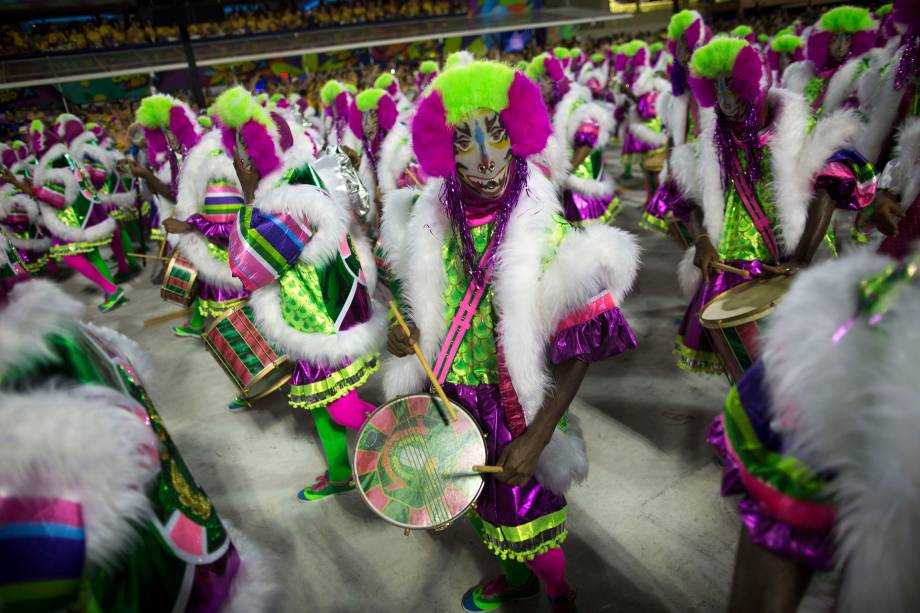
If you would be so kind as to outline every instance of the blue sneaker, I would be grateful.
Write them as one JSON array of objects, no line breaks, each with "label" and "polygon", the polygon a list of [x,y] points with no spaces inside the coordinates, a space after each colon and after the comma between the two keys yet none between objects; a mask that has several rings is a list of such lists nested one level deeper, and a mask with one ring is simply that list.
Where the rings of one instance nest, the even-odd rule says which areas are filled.
[{"label": "blue sneaker", "polygon": [[463,610],[472,613],[477,613],[496,610],[508,603],[515,601],[536,598],[540,593],[540,582],[534,574],[527,582],[519,586],[512,586],[507,583],[506,576],[502,574],[491,580],[479,584],[469,589],[462,598],[462,604]]}]

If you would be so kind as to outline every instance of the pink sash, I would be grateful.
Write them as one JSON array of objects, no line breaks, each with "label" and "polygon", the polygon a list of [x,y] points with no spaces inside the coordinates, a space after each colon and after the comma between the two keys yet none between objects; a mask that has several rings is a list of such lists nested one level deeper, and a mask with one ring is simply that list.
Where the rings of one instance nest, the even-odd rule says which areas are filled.
[{"label": "pink sash", "polygon": [[755,227],[763,239],[775,262],[779,262],[779,248],[769,220],[757,200],[756,193],[749,183],[738,159],[737,154],[733,158],[733,179],[739,195]]}]

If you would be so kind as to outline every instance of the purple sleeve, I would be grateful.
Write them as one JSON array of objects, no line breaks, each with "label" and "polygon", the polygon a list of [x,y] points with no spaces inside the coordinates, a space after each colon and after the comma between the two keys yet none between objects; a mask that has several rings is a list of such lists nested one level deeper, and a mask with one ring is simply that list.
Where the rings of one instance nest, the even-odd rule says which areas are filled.
[{"label": "purple sleeve", "polygon": [[209,221],[199,214],[195,214],[186,219],[186,222],[193,226],[197,232],[218,246],[226,248],[229,243],[229,239],[234,223],[233,221],[221,223],[215,223]]},{"label": "purple sleeve", "polygon": [[843,149],[834,153],[825,163],[815,181],[816,188],[821,188],[827,191],[837,208],[852,211],[858,211],[866,208],[873,202],[877,187],[877,176],[873,167],[860,153],[852,149]]},{"label": "purple sleeve", "polygon": [[640,118],[647,121],[656,117],[655,103],[657,96],[653,91],[640,97],[637,106],[637,111]]},{"label": "purple sleeve", "polygon": [[[636,347],[637,343],[635,336],[620,309],[614,306],[597,312],[597,301],[569,317],[560,326],[551,344],[550,358],[554,365],[574,359],[589,362],[597,362],[619,354]],[[608,299],[610,294],[604,294]]]},{"label": "purple sleeve", "polygon": [[599,129],[598,125],[592,122],[585,122],[580,125],[574,135],[574,147],[588,146],[593,149],[597,145],[599,138]]}]

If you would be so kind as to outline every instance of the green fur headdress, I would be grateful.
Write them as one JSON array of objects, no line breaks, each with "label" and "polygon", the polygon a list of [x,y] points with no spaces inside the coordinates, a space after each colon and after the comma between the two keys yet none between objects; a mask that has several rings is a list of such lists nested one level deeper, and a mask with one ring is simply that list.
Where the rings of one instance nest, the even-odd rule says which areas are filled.
[{"label": "green fur headdress", "polygon": [[817,25],[817,29],[835,33],[854,33],[872,29],[876,26],[875,22],[867,9],[863,8],[848,6],[842,6],[830,10],[822,16]]},{"label": "green fur headdress", "polygon": [[663,43],[659,42],[656,42],[649,45],[649,51],[654,54],[660,52],[663,48]]},{"label": "green fur headdress", "polygon": [[792,53],[797,49],[803,46],[804,44],[803,40],[799,37],[791,34],[783,34],[775,37],[771,42],[770,47],[774,52],[781,53]]},{"label": "green fur headdress", "polygon": [[325,83],[320,90],[320,97],[324,106],[331,106],[336,97],[345,90],[344,86],[339,82],[335,80],[330,80]]},{"label": "green fur headdress", "polygon": [[748,36],[753,32],[753,28],[747,25],[738,25],[730,32],[731,36],[738,38],[742,38]]},{"label": "green fur headdress", "polygon": [[439,68],[437,62],[430,60],[426,60],[421,62],[418,69],[419,72],[425,74],[431,73],[438,72]]},{"label": "green fur headdress", "polygon": [[527,77],[534,81],[538,81],[545,75],[545,60],[550,54],[543,52],[532,59],[525,71]]},{"label": "green fur headdress", "polygon": [[136,121],[142,126],[149,129],[166,129],[169,124],[170,110],[174,103],[174,99],[170,96],[162,94],[156,94],[143,99],[136,112]]},{"label": "green fur headdress", "polygon": [[888,3],[881,6],[875,10],[875,15],[878,17],[883,17],[887,15],[892,12],[893,7],[892,3]]},{"label": "green fur headdress", "polygon": [[674,41],[678,40],[692,23],[700,17],[698,12],[691,10],[685,9],[673,15],[670,20],[667,29],[667,35],[668,39]]},{"label": "green fur headdress", "polygon": [[355,103],[359,111],[363,113],[368,111],[377,107],[378,101],[383,97],[388,95],[385,90],[377,88],[373,88],[365,90],[358,94],[355,99]]},{"label": "green fur headdress", "polygon": [[731,73],[738,55],[749,43],[742,39],[725,37],[714,39],[694,52],[690,64],[690,69],[694,75],[714,80],[721,76]]},{"label": "green fur headdress", "polygon": [[434,82],[432,87],[440,93],[446,112],[446,120],[449,125],[454,125],[462,120],[478,109],[485,108],[499,113],[508,106],[508,92],[515,73],[509,67],[493,62],[478,62],[442,73]]},{"label": "green fur headdress", "polygon": [[553,49],[553,53],[556,58],[561,60],[566,59],[571,57],[571,53],[569,49],[562,47],[557,47]]},{"label": "green fur headdress", "polygon": [[240,129],[247,121],[252,120],[270,129],[274,129],[273,122],[267,110],[245,89],[241,86],[236,86],[225,91],[218,97],[214,104],[214,110],[217,114],[222,125],[234,129]]},{"label": "green fur headdress", "polygon": [[385,89],[391,86],[395,80],[394,76],[388,72],[384,72],[376,78],[374,84],[374,88]]},{"label": "green fur headdress", "polygon": [[627,56],[628,57],[633,57],[642,49],[647,49],[648,45],[643,41],[638,39],[634,39],[620,46],[618,52]]}]

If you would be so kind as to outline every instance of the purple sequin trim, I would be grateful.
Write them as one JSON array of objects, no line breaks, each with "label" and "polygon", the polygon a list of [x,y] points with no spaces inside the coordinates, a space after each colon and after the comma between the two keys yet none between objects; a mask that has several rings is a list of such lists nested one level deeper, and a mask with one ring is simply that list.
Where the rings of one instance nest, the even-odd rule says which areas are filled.
[{"label": "purple sequin trim", "polygon": [[244,289],[232,289],[222,288],[211,285],[204,281],[199,276],[198,294],[201,299],[213,302],[224,302],[246,298],[249,296],[249,292]]},{"label": "purple sequin trim", "polygon": [[675,60],[671,65],[670,77],[671,77],[672,94],[674,97],[683,95],[686,91],[688,84],[688,74],[686,68]]},{"label": "purple sequin trim", "polygon": [[614,198],[613,194],[605,196],[593,196],[587,195],[571,190],[566,190],[563,195],[563,209],[565,217],[568,221],[577,223],[595,220],[603,216],[608,210]]},{"label": "purple sequin trim", "polygon": [[733,122],[716,107],[716,117],[715,139],[720,162],[723,187],[727,190],[731,180],[732,170],[736,153],[736,147],[740,147],[747,165],[745,174],[750,185],[755,185],[762,177],[762,149],[759,136],[759,112],[756,105],[749,105],[748,111],[744,121],[739,124]]},{"label": "purple sequin trim", "polygon": [[692,208],[692,203],[685,198],[674,180],[668,180],[661,184],[645,208],[645,212],[653,217],[663,220],[667,220],[671,212],[679,221],[687,222]]},{"label": "purple sequin trim", "polygon": [[911,77],[916,77],[920,69],[920,46],[918,46],[918,26],[914,23],[902,39],[906,38],[905,48],[896,70],[894,84],[896,90],[901,90]]},{"label": "purple sequin trim", "polygon": [[585,322],[560,332],[553,341],[550,353],[550,359],[555,365],[575,358],[588,363],[600,361],[614,356],[636,347],[637,343],[635,336],[619,307],[604,312]]},{"label": "purple sequin trim", "polygon": [[351,360],[346,359],[342,362],[334,366],[322,365],[304,360],[298,360],[295,365],[290,382],[291,386],[301,386],[308,385],[325,380],[337,372],[345,368],[351,364]]}]

